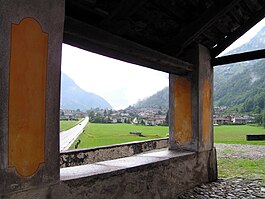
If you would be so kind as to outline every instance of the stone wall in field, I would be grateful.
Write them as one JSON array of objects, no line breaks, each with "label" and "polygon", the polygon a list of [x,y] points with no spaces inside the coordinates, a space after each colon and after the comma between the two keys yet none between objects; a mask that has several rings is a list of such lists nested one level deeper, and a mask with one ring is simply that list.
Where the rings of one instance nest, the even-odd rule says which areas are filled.
[{"label": "stone wall in field", "polygon": [[66,167],[82,165],[89,164],[97,162],[125,157],[131,156],[137,154],[148,151],[157,149],[166,148],[168,145],[168,138],[164,138],[162,139],[157,139],[145,141],[139,141],[121,144],[112,145],[108,146],[98,147],[83,149],[79,149],[71,150],[64,152],[60,154],[60,167],[62,168]]}]

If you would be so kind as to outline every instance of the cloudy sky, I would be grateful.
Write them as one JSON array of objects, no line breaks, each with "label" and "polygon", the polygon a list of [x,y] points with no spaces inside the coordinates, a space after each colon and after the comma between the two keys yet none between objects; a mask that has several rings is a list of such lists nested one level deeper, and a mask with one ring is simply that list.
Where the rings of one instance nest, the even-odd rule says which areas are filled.
[{"label": "cloudy sky", "polygon": [[[148,97],[167,86],[168,86],[168,74],[154,70],[121,61],[106,57],[86,51],[64,44],[63,43],[62,58],[62,71],[75,81],[75,83],[88,92],[92,92],[106,99],[114,109],[118,109],[125,108],[130,105],[134,104],[139,100]],[[260,22],[232,45],[221,54],[225,53],[249,41],[265,24],[265,19]]]},{"label": "cloudy sky", "polygon": [[75,81],[75,83],[88,92],[92,92],[102,97],[108,101],[114,109],[119,109],[124,108],[135,103],[139,100],[147,97],[168,86],[168,74],[132,64],[110,58],[89,52],[64,44],[63,46],[62,59],[62,71]]}]

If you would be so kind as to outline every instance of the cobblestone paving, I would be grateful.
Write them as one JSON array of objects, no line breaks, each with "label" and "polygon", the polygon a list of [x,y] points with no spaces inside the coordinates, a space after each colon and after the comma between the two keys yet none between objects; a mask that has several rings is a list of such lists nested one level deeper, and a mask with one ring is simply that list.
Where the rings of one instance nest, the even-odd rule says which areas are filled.
[{"label": "cobblestone paving", "polygon": [[[194,188],[194,189],[185,192],[181,195],[176,198],[179,199],[188,199],[192,198],[201,199],[240,199],[265,198],[265,186],[261,183],[264,181],[265,175],[263,179],[247,179],[240,177],[231,178],[227,179],[219,179],[215,182],[203,184]],[[245,158],[255,160],[265,157],[265,146],[244,145],[230,144],[215,144],[217,151],[217,155],[218,159],[227,158]]]},{"label": "cobblestone paving", "polygon": [[251,180],[247,179],[239,178],[231,178],[229,179],[220,179],[216,182],[209,183],[198,186],[193,189],[188,191],[177,197],[177,199],[188,199],[192,198],[201,199],[236,199],[246,199],[261,198],[265,198],[265,187],[261,183],[262,180],[260,179]]}]

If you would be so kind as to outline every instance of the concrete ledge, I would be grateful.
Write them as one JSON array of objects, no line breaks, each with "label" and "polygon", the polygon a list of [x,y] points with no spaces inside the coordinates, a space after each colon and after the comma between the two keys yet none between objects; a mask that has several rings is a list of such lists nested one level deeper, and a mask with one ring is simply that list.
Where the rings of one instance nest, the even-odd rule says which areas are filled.
[{"label": "concrete ledge", "polygon": [[55,195],[58,189],[61,193],[63,189],[65,199],[72,198],[127,198],[133,199],[136,198],[174,198],[182,192],[204,182],[208,182],[213,176],[217,176],[212,172],[218,172],[213,168],[208,168],[212,165],[211,161],[215,158],[215,150],[200,152],[199,153],[184,151],[175,151],[163,150],[163,151],[140,154],[131,157],[127,157],[113,160],[98,162],[97,163],[66,168],[62,168],[60,173],[61,177],[61,182],[58,186],[54,188],[53,192]]},{"label": "concrete ledge", "polygon": [[83,165],[108,160],[120,158],[127,157],[144,152],[157,149],[166,148],[168,145],[168,138],[165,138],[161,139],[157,139],[144,141],[128,142],[130,143],[119,144],[107,146],[90,148],[86,149],[79,149],[73,150],[60,153],[60,167],[62,168],[66,167]]},{"label": "concrete ledge", "polygon": [[143,154],[136,155],[131,157],[122,158],[118,159],[99,162],[92,164],[83,165],[79,166],[63,168],[60,171],[61,180],[65,181],[66,180],[72,180],[77,179],[78,181],[82,178],[94,176],[92,177],[99,177],[96,175],[102,175],[107,176],[104,174],[109,174],[113,175],[124,172],[126,170],[131,168],[142,167],[146,165],[154,164],[158,164],[159,162],[168,160],[172,158],[185,158],[185,156],[194,155],[194,152],[176,152],[167,150],[163,150],[165,151],[154,152]]}]

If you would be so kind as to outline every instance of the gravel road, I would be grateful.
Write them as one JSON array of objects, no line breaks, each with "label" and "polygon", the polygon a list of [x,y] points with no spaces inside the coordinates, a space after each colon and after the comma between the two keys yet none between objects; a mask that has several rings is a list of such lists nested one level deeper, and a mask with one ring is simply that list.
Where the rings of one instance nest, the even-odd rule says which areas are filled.
[{"label": "gravel road", "polygon": [[215,144],[215,146],[217,150],[217,157],[220,158],[246,158],[250,159],[255,160],[265,157],[265,146],[254,145],[250,145],[232,144]]}]

